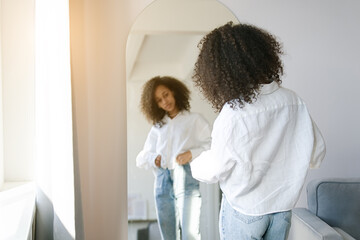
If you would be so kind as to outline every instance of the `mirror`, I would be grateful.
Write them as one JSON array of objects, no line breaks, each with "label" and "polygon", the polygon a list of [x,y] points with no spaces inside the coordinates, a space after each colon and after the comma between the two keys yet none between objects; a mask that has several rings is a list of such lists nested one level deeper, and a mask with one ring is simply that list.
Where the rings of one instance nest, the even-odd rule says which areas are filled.
[{"label": "mirror", "polygon": [[[127,132],[128,172],[128,209],[129,229],[128,233],[129,239],[136,239],[137,229],[146,227],[149,222],[156,221],[155,203],[153,194],[154,188],[154,176],[151,170],[137,168],[135,161],[137,155],[142,149],[151,126],[146,120],[139,107],[142,87],[145,82],[155,76],[172,76],[184,82],[191,92],[191,111],[201,113],[209,122],[211,126],[216,116],[209,103],[205,101],[200,93],[194,86],[191,78],[193,69],[199,50],[197,46],[203,36],[213,29],[230,21],[238,22],[235,16],[225,7],[215,0],[156,0],[147,7],[138,17],[132,27],[128,37],[126,52],[127,90]],[[202,197],[202,203],[200,225],[202,239],[218,239],[218,211],[220,204],[220,193],[218,185],[199,184]]]}]

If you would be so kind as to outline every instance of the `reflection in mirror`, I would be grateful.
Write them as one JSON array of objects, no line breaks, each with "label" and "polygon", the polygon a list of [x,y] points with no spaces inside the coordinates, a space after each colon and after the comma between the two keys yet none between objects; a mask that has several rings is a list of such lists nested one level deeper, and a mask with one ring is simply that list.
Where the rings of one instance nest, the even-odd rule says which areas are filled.
[{"label": "reflection in mirror", "polygon": [[[210,105],[204,101],[198,89],[194,88],[191,78],[194,65],[199,50],[197,46],[202,37],[211,30],[230,21],[237,22],[235,16],[225,7],[215,0],[156,0],[145,9],[138,17],[132,27],[128,37],[126,53],[127,87],[127,133],[128,171],[128,199],[129,239],[137,239],[138,229],[145,228],[152,222],[156,222],[156,217],[154,197],[154,176],[151,170],[137,169],[135,161],[137,155],[142,149],[151,125],[142,114],[139,107],[142,88],[145,82],[155,76],[172,76],[184,82],[191,92],[191,112],[197,112],[203,115],[211,126],[216,116]],[[200,189],[202,197],[200,228],[202,239],[218,239],[218,211],[220,203],[220,195],[218,185],[201,184]]]}]

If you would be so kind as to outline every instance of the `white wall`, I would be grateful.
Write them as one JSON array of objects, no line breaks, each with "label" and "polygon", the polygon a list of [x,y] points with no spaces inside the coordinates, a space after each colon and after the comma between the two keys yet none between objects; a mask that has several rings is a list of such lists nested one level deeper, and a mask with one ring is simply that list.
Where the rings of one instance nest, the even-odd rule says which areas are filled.
[{"label": "white wall", "polygon": [[[83,0],[70,0],[71,17],[72,71],[78,155],[80,168],[85,230],[86,239],[127,239],[126,182],[126,162],[125,45],[128,31],[135,18],[150,0],[99,1]],[[355,58],[359,55],[360,34],[358,30],[360,3],[354,0],[282,1],[222,0],[240,20],[255,24],[272,32],[280,38],[286,51],[284,85],[296,91],[305,99],[314,118],[322,131],[327,143],[328,151],[322,168],[310,173],[308,179],[323,177],[342,177],[359,176],[359,129],[356,125],[359,121],[359,112],[356,103],[360,101],[357,92],[360,88],[359,59]],[[299,205],[305,203],[303,194]]]},{"label": "white wall", "polygon": [[[4,161],[3,142],[3,103],[2,76],[2,36],[3,34],[1,30],[2,28],[2,13],[0,16],[0,189],[2,188],[4,181]],[[0,0],[0,12],[2,12],[2,0]]]},{"label": "white wall", "polygon": [[80,173],[82,206],[84,231],[86,240],[109,239],[127,239],[127,192],[126,181],[127,177],[126,156],[126,122],[125,51],[127,36],[132,23],[139,13],[150,1],[145,1],[124,0],[120,1],[106,0],[95,1],[91,0],[70,0],[70,12],[71,64],[72,70],[75,143],[76,156],[78,160]]}]

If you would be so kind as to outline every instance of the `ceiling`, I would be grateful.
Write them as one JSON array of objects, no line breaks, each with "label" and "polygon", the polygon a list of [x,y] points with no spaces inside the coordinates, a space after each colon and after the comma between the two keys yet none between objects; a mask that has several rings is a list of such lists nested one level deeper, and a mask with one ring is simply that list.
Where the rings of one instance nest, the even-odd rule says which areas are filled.
[{"label": "ceiling", "polygon": [[139,81],[143,82],[155,76],[162,75],[169,75],[185,80],[191,76],[199,50],[197,46],[204,34],[191,32],[173,32],[164,34],[160,33],[146,34],[130,34],[129,37],[127,49],[127,75],[128,81]]}]

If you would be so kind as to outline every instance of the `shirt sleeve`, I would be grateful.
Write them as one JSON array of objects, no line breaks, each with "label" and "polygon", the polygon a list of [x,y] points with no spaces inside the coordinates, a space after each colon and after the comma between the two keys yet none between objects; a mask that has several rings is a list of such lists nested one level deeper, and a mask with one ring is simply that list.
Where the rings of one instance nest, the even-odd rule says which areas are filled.
[{"label": "shirt sleeve", "polygon": [[192,159],[194,159],[200,155],[203,151],[210,149],[211,141],[211,131],[209,123],[201,116],[200,116],[196,123],[195,130],[196,128],[196,146],[190,149],[192,155]]},{"label": "shirt sleeve", "polygon": [[326,151],[326,147],[324,139],[322,135],[315,122],[313,120],[312,122],[313,126],[314,138],[313,150],[311,159],[310,164],[310,168],[319,168],[324,157],[325,157]]},{"label": "shirt sleeve", "polygon": [[154,127],[152,127],[149,133],[145,142],[143,150],[137,155],[136,160],[136,166],[140,168],[148,169],[152,167],[156,169],[155,160],[158,155],[156,151],[157,135],[155,131]]},{"label": "shirt sleeve", "polygon": [[215,183],[222,180],[226,178],[233,167],[236,161],[233,157],[228,144],[229,144],[232,136],[232,123],[231,119],[227,119],[221,116],[221,112],[214,124],[213,130],[211,136],[212,137],[210,150],[204,151],[196,158],[190,163],[191,168],[193,177],[198,180],[203,182],[210,183]]}]

